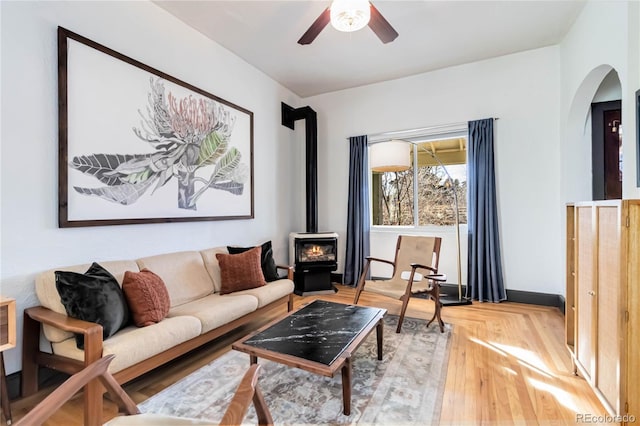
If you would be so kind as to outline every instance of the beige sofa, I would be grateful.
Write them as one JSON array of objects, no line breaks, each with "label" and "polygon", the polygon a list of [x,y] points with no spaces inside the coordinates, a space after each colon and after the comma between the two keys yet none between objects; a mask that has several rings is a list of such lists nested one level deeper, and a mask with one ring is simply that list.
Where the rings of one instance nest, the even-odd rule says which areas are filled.
[{"label": "beige sofa", "polygon": [[[125,271],[139,271],[145,268],[160,276],[166,285],[171,301],[171,306],[167,317],[158,323],[140,328],[130,325],[103,341],[101,325],[67,317],[55,284],[55,270],[86,272],[90,264],[55,269],[41,273],[36,279],[36,292],[41,306],[25,309],[24,320],[22,395],[27,396],[38,390],[38,366],[41,365],[71,374],[78,372],[102,356],[116,355],[108,370],[119,383],[124,383],[242,325],[272,309],[291,310],[293,301],[292,267],[277,266],[288,270],[288,278],[270,282],[261,287],[220,296],[221,278],[216,253],[227,253],[226,246],[199,251],[190,251],[165,254],[133,260],[98,262],[122,284]],[[95,381],[85,387],[85,424],[102,424],[102,390],[99,384]],[[84,351],[77,348],[73,333],[83,333],[85,340]],[[40,331],[42,331],[49,347],[41,351]]]}]

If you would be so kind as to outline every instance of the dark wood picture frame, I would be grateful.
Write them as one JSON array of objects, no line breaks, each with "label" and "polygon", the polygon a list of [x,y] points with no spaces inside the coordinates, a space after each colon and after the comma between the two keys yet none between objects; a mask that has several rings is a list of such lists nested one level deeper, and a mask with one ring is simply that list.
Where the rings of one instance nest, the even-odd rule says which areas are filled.
[{"label": "dark wood picture frame", "polygon": [[58,26],[59,151],[58,168],[59,227],[68,227],[245,219],[254,219],[254,168],[253,149],[254,127],[252,112],[68,30]]}]

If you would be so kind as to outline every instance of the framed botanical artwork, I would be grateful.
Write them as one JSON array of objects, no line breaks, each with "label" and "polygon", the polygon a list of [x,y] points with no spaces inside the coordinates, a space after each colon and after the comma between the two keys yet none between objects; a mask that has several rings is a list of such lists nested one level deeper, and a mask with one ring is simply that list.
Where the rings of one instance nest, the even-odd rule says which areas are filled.
[{"label": "framed botanical artwork", "polygon": [[254,217],[253,160],[253,113],[245,109],[63,28],[58,27],[59,129],[59,227],[70,227],[191,221],[249,219]]}]

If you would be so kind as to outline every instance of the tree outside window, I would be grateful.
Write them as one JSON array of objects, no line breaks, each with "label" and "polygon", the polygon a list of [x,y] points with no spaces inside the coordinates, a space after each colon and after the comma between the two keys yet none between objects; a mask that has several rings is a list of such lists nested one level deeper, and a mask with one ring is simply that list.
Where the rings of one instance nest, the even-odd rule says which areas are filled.
[{"label": "tree outside window", "polygon": [[[412,168],[406,171],[396,172],[372,173],[372,189],[373,225],[390,226],[451,226],[455,225],[454,193],[456,194],[459,208],[459,223],[463,224],[467,223],[467,190],[466,167],[466,137],[448,140],[427,142],[418,144],[417,164],[412,154]],[[446,168],[452,180],[449,180],[445,171],[424,149],[428,149],[435,153]],[[418,182],[414,190],[414,181]],[[417,203],[413,202],[417,196]]]}]

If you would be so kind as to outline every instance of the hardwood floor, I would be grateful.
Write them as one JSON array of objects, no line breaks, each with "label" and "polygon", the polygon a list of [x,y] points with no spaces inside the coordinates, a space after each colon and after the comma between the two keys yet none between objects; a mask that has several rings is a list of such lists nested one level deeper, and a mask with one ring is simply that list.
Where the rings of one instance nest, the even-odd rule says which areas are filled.
[{"label": "hardwood floor", "polygon": [[[441,316],[445,322],[453,325],[450,357],[440,425],[489,425],[536,424],[553,425],[576,424],[576,414],[605,415],[605,410],[582,378],[573,375],[570,357],[564,346],[564,316],[555,308],[505,302],[500,304],[478,303],[469,306],[445,307]],[[251,329],[268,321],[272,317],[266,317],[260,321],[242,328],[124,386],[133,400],[139,403],[216,358],[230,349],[231,343],[244,335]],[[45,424],[55,426],[82,425],[82,398],[78,395],[61,409]],[[393,314],[399,314],[400,302],[364,292],[359,304],[383,307]],[[51,387],[30,398],[11,402],[15,422],[54,388]],[[433,302],[420,299],[411,299],[406,316],[429,319],[433,311]],[[350,287],[339,286],[338,294],[315,297],[352,304],[354,292]],[[105,421],[117,415],[117,406],[106,400],[104,416]],[[296,305],[310,301],[312,297],[296,297]]]}]

